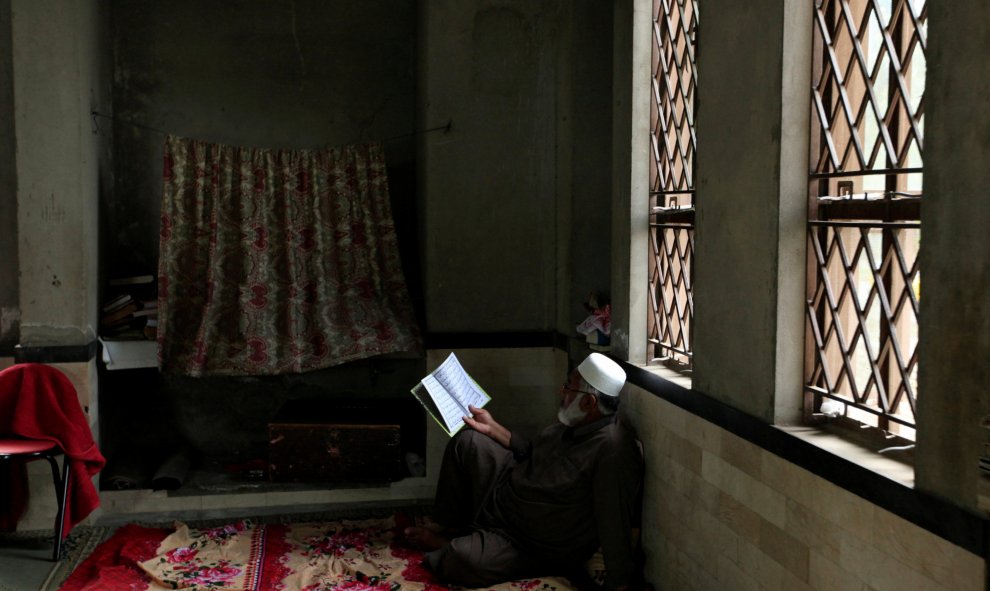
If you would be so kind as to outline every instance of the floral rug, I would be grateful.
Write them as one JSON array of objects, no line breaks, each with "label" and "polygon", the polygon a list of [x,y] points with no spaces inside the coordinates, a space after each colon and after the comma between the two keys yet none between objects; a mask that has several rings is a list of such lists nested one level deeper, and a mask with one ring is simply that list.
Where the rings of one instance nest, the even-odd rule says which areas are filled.
[{"label": "floral rug", "polygon": [[[121,527],[112,537],[98,547],[69,577],[61,587],[60,591],[152,591],[168,589],[247,591],[283,590],[290,591],[381,591],[414,590],[437,591],[453,588],[440,583],[422,565],[422,553],[402,546],[399,534],[410,522],[402,513],[386,518],[283,524],[256,524],[249,521],[240,521],[220,526],[196,529],[179,522],[173,528],[146,527],[132,524]],[[529,590],[564,591],[574,589],[567,580],[556,576],[505,583],[489,588],[498,591]]]}]

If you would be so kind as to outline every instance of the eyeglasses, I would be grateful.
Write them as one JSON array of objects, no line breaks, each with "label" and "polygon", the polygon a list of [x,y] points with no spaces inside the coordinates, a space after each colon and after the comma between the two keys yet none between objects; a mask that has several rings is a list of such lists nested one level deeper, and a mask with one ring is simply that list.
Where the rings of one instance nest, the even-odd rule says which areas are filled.
[{"label": "eyeglasses", "polygon": [[588,391],[576,389],[569,387],[566,383],[562,385],[562,390],[571,392],[576,393],[580,393],[592,395],[597,395],[597,393],[595,392]]}]

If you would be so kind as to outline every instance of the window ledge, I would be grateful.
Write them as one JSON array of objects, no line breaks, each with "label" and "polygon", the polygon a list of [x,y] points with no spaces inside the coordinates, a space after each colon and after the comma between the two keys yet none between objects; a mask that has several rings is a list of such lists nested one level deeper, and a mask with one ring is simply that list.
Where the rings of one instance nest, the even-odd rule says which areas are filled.
[{"label": "window ledge", "polygon": [[846,437],[815,426],[775,426],[779,430],[818,448],[849,461],[907,487],[914,488],[914,466],[909,460],[903,459],[904,452],[895,452],[899,457],[882,455],[880,451],[855,442]]},{"label": "window ledge", "polygon": [[657,377],[661,378],[688,390],[692,389],[692,379],[690,373],[683,373],[662,365],[637,365],[637,367]]}]

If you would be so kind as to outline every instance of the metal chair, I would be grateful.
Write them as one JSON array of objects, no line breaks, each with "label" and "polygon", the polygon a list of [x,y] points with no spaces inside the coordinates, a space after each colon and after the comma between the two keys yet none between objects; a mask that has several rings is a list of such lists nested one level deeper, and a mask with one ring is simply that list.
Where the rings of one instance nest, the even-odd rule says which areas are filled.
[{"label": "metal chair", "polygon": [[62,449],[55,443],[43,440],[19,438],[0,438],[0,460],[19,461],[29,461],[40,458],[46,459],[50,465],[56,492],[57,508],[58,506],[54,528],[54,544],[52,560],[57,561],[61,558],[67,490],[70,474],[70,463],[64,459],[61,475],[56,457],[63,454]]}]

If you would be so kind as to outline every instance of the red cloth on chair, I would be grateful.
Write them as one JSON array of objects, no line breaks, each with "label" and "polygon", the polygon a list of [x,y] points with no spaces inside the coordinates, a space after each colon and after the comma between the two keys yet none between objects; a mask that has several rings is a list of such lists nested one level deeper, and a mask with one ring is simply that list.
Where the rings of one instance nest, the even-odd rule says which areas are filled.
[{"label": "red cloth on chair", "polygon": [[[71,472],[64,521],[63,535],[67,536],[72,527],[80,522],[100,505],[99,494],[91,478],[104,467],[105,461],[94,440],[86,417],[79,403],[75,388],[64,374],[53,367],[41,364],[18,364],[0,372],[0,434],[51,441],[59,445],[69,463]],[[10,478],[7,489],[10,493],[0,508],[0,528],[13,529],[27,505],[26,471],[8,469]],[[2,462],[13,468],[14,462]]]}]

